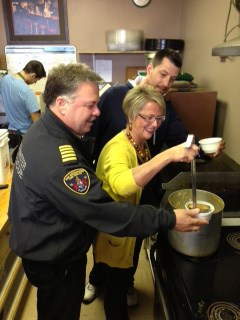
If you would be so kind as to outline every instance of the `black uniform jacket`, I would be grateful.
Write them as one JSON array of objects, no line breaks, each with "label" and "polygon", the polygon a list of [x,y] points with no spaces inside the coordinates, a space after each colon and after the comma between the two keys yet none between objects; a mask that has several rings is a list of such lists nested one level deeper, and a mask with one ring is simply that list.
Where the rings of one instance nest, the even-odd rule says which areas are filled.
[{"label": "black uniform jacket", "polygon": [[9,219],[11,224],[10,241],[10,247],[18,255],[26,259],[52,262],[76,260],[85,254],[93,241],[96,229],[117,236],[139,236],[144,237],[155,233],[161,229],[165,230],[172,228],[175,224],[175,214],[149,205],[137,206],[125,203],[115,203],[101,187],[101,182],[96,178],[91,161],[91,145],[88,138],[81,139],[72,134],[69,130],[48,108],[40,120],[33,124],[25,136],[19,151],[15,165],[9,207]]}]

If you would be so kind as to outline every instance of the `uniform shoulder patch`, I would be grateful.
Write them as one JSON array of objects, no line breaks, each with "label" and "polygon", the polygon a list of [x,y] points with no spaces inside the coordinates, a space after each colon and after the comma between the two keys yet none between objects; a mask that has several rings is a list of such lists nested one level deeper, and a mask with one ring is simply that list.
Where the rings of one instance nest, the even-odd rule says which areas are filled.
[{"label": "uniform shoulder patch", "polygon": [[70,145],[61,145],[63,146],[59,146],[59,148],[61,156],[62,162],[65,164],[71,163],[77,161],[77,157],[75,152],[72,146]]},{"label": "uniform shoulder patch", "polygon": [[85,194],[88,192],[90,185],[90,179],[88,173],[85,169],[81,168],[77,169],[75,169],[71,171],[65,175],[63,181],[66,186],[72,191],[79,194]]}]

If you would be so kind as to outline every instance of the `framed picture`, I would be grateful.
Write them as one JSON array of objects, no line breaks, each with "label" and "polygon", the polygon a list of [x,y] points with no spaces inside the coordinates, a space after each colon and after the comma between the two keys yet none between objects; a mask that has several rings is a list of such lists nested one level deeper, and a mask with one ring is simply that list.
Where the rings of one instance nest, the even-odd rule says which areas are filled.
[{"label": "framed picture", "polygon": [[5,25],[8,44],[54,44],[69,43],[69,39],[67,19],[67,7],[66,0],[38,0],[26,1],[2,0]]}]

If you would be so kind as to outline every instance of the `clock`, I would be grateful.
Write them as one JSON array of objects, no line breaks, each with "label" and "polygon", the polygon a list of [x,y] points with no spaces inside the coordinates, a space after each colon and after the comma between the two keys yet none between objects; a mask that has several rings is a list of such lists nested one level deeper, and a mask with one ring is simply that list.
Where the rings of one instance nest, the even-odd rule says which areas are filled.
[{"label": "clock", "polygon": [[138,7],[145,7],[149,4],[151,0],[132,0],[134,4]]}]

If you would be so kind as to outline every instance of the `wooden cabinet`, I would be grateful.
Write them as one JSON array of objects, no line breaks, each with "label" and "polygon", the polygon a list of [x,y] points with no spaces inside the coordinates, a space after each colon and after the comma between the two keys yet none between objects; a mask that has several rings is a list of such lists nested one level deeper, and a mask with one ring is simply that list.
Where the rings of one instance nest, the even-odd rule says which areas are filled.
[{"label": "wooden cabinet", "polygon": [[184,125],[189,131],[189,132],[194,134],[200,139],[213,136],[214,131],[215,117],[217,98],[217,91],[210,91],[203,89],[193,89],[189,92],[170,92],[167,97],[172,103],[176,110]]},{"label": "wooden cabinet", "polygon": [[11,183],[11,177],[9,180],[9,188],[0,190],[0,320],[17,319],[16,315],[22,299],[28,281],[24,273],[21,261],[22,260],[12,252],[9,247],[9,224],[7,218],[8,203]]}]

